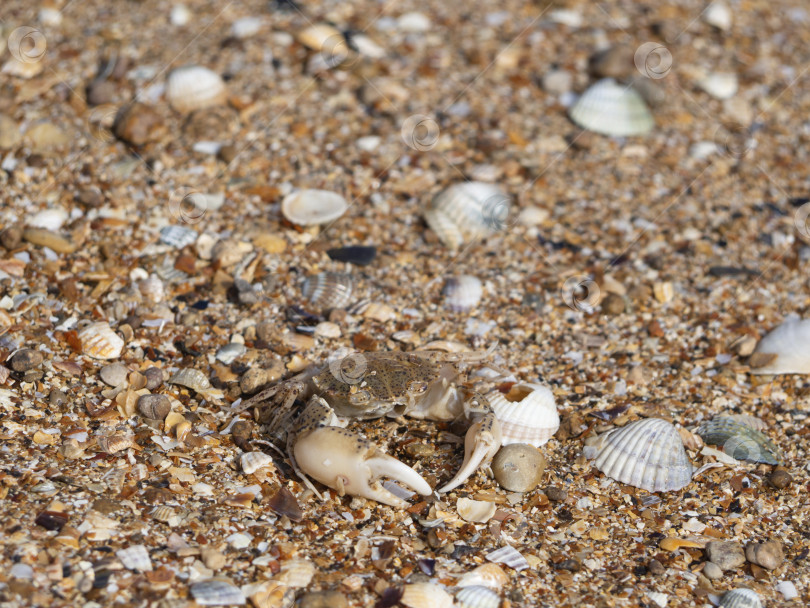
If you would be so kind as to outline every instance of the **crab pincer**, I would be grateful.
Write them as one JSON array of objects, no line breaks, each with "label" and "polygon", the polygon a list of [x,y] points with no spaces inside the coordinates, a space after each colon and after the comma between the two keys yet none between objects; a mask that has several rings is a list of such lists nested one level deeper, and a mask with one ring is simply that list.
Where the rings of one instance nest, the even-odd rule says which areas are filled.
[{"label": "crab pincer", "polygon": [[447,492],[461,485],[482,466],[490,462],[502,445],[501,429],[500,424],[492,411],[487,411],[481,415],[472,415],[473,424],[469,428],[465,436],[465,454],[461,467],[450,481],[438,490],[441,493]]}]

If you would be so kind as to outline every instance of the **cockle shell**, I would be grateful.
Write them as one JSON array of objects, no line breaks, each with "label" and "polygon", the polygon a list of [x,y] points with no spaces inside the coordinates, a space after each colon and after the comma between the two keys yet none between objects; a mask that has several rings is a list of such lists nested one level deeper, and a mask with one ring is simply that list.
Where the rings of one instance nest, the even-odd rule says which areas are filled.
[{"label": "cockle shell", "polygon": [[302,558],[293,558],[286,561],[282,562],[280,572],[273,577],[273,580],[281,583],[289,587],[299,588],[303,588],[309,585],[316,572],[316,567],[312,561]]},{"label": "cockle shell", "polygon": [[335,221],[345,213],[349,205],[344,197],[336,193],[324,190],[312,189],[305,189],[292,192],[283,199],[281,205],[281,211],[285,218],[294,224],[303,226],[324,224]]},{"label": "cockle shell", "polygon": [[446,282],[443,291],[445,298],[445,302],[448,308],[455,312],[465,312],[470,310],[476,306],[480,300],[483,294],[483,285],[479,279],[470,275],[463,275],[456,277],[449,277]]},{"label": "cockle shell", "polygon": [[626,484],[652,492],[679,490],[690,483],[693,471],[677,429],[670,423],[662,419],[649,418],[634,422],[609,432],[602,438],[597,457],[594,463],[597,468],[609,477]]},{"label": "cockle shell", "polygon": [[778,448],[768,437],[745,422],[728,417],[717,417],[700,425],[697,432],[707,444],[722,446],[725,453],[738,460],[746,460],[752,462],[761,462],[773,465],[782,464],[782,459]]},{"label": "cockle shell", "polygon": [[219,75],[205,67],[197,66],[184,66],[174,70],[169,74],[166,85],[166,99],[175,110],[184,113],[225,103],[227,97],[227,89],[225,83]]},{"label": "cockle shell", "polygon": [[762,608],[762,603],[757,593],[747,588],[739,588],[733,590],[727,591],[723,596],[717,608]]},{"label": "cockle shell", "polygon": [[498,391],[493,391],[486,395],[501,426],[502,434],[502,444],[524,443],[538,447],[543,445],[559,430],[560,420],[553,394],[547,387],[536,384],[516,384],[510,390],[508,394],[504,395]]},{"label": "cockle shell", "polygon": [[354,282],[351,275],[343,273],[325,272],[307,277],[302,286],[302,293],[314,308],[320,311],[345,308],[352,300]]},{"label": "cockle shell", "polygon": [[126,569],[131,570],[136,570],[142,572],[153,571],[152,563],[147,550],[145,546],[141,545],[134,545],[116,551],[116,555]]},{"label": "cockle shell", "polygon": [[498,608],[500,604],[500,595],[494,591],[483,586],[471,586],[463,588],[456,593],[456,599],[457,605],[461,608]]},{"label": "cockle shell", "polygon": [[251,474],[260,469],[274,464],[272,458],[266,453],[258,451],[243,453],[240,460],[241,467],[244,473]]},{"label": "cockle shell", "polygon": [[504,564],[517,571],[528,569],[530,565],[524,556],[513,547],[509,545],[505,546],[489,553],[485,556],[488,561]]},{"label": "cockle shell", "polygon": [[403,588],[403,594],[400,600],[401,604],[410,608],[452,608],[453,604],[453,597],[438,585],[431,583],[422,582],[418,583],[407,584]]},{"label": "cockle shell", "polygon": [[244,605],[246,602],[246,597],[240,588],[224,580],[210,579],[192,584],[190,588],[191,594],[198,605],[203,606],[215,606]]},{"label": "cockle shell", "polygon": [[791,318],[771,331],[759,341],[754,352],[749,360],[752,374],[810,374],[810,319]]},{"label": "cockle shell", "polygon": [[508,221],[512,200],[498,187],[492,184],[481,182],[465,182],[452,185],[434,197],[423,215],[428,225],[436,234],[445,246],[454,249],[467,242],[490,235],[495,231],[503,229]]},{"label": "cockle shell", "polygon": [[459,515],[464,521],[478,523],[485,523],[493,517],[497,510],[497,506],[494,502],[475,500],[463,497],[458,499],[456,506],[457,511]]},{"label": "cockle shell", "polygon": [[124,347],[124,340],[114,332],[107,322],[97,322],[88,325],[78,332],[78,337],[82,345],[82,353],[96,359],[114,359],[120,356]]},{"label": "cockle shell", "polygon": [[608,78],[599,81],[586,90],[570,110],[570,117],[573,122],[584,129],[609,136],[633,136],[647,134],[654,126],[654,120],[642,97],[636,90],[628,86],[623,86]]}]

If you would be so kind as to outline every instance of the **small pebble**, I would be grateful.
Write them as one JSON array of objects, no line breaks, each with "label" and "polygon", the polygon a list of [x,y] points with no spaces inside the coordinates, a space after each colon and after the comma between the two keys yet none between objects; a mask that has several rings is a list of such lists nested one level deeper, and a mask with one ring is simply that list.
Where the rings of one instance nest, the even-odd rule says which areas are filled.
[{"label": "small pebble", "polygon": [[705,554],[708,561],[714,564],[724,571],[739,569],[745,562],[745,554],[741,545],[732,541],[710,541],[705,548]]},{"label": "small pebble", "polygon": [[763,543],[751,543],[746,546],[745,551],[745,558],[750,562],[770,570],[778,568],[784,561],[784,554],[782,544],[777,541],[770,541]]},{"label": "small pebble", "polygon": [[205,547],[201,553],[201,558],[206,567],[212,570],[218,570],[225,566],[226,562],[226,556],[220,551],[212,547]]},{"label": "small pebble", "polygon": [[708,579],[713,580],[717,580],[723,577],[723,572],[721,568],[713,562],[706,562],[703,569],[703,573]]},{"label": "small pebble", "polygon": [[608,293],[601,303],[601,308],[603,313],[611,315],[617,315],[623,313],[625,310],[625,302],[623,297],[614,293]]},{"label": "small pebble", "polygon": [[107,104],[114,101],[118,86],[109,80],[97,80],[91,82],[86,89],[86,93],[87,103],[92,106]]},{"label": "small pebble", "polygon": [[116,116],[113,128],[114,134],[121,140],[136,146],[142,145],[159,138],[165,129],[163,124],[163,120],[151,107],[141,103],[136,102],[123,107]]},{"label": "small pebble", "polygon": [[10,358],[10,366],[14,372],[25,372],[38,367],[43,363],[43,356],[41,352],[33,349],[20,349]]},{"label": "small pebble", "polygon": [[23,229],[20,225],[14,224],[7,227],[0,232],[0,243],[5,249],[10,250],[18,248],[22,242]]},{"label": "small pebble", "polygon": [[555,487],[547,487],[544,492],[550,501],[557,502],[561,502],[565,501],[568,497],[568,493],[563,489]]},{"label": "small pebble", "polygon": [[655,576],[659,576],[665,573],[666,569],[661,563],[661,562],[655,559],[651,559],[647,566],[648,571]]},{"label": "small pebble", "polygon": [[49,398],[49,405],[58,407],[67,403],[67,396],[62,390],[58,389],[54,389],[50,391]]},{"label": "small pebble", "polygon": [[115,387],[120,386],[126,383],[129,370],[122,362],[116,362],[105,366],[99,371],[99,376],[103,382],[110,386]]},{"label": "small pebble", "polygon": [[776,586],[777,591],[779,591],[787,602],[798,597],[798,592],[794,583],[790,581],[780,581]]},{"label": "small pebble", "polygon": [[104,198],[100,191],[96,188],[83,188],[76,194],[76,200],[88,208],[99,208],[104,202]]},{"label": "small pebble", "polygon": [[168,397],[164,395],[154,394],[143,395],[138,398],[137,405],[138,413],[144,417],[155,420],[164,420],[168,415],[171,410],[171,403]]},{"label": "small pebble", "polygon": [[510,444],[502,448],[496,455],[492,463],[492,468],[495,478],[501,486],[510,491],[521,492],[527,492],[533,490],[540,482],[546,466],[546,461],[542,454],[533,446],[526,444]]},{"label": "small pebble", "polygon": [[298,604],[299,608],[348,608],[348,601],[344,595],[337,591],[323,591],[315,592],[305,593],[300,599]]},{"label": "small pebble", "polygon": [[436,450],[435,446],[429,443],[426,443],[419,441],[408,444],[405,448],[405,450],[410,456],[418,458],[430,457],[434,454]]},{"label": "small pebble", "polygon": [[785,489],[792,483],[793,479],[790,473],[783,467],[780,466],[775,468],[768,478],[769,483],[774,487],[778,489]]},{"label": "small pebble", "polygon": [[331,259],[342,262],[352,263],[356,265],[365,266],[372,263],[376,256],[376,247],[372,246],[349,246],[347,247],[327,249],[327,254]]},{"label": "small pebble", "polygon": [[155,367],[150,367],[143,372],[147,382],[145,388],[150,391],[154,391],[162,385],[165,379],[164,373],[162,369]]}]

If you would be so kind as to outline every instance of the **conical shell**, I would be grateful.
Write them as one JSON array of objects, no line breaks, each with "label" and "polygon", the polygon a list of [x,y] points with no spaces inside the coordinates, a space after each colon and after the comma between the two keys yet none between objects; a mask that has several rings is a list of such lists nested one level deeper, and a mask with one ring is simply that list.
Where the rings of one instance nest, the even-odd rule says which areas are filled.
[{"label": "conical shell", "polygon": [[494,412],[501,425],[503,445],[518,443],[528,444],[538,447],[543,445],[559,430],[560,420],[553,394],[547,387],[535,384],[518,384],[513,386],[508,394],[504,395],[498,391],[492,391],[487,396]]},{"label": "conical shell", "polygon": [[494,591],[483,586],[471,586],[463,588],[456,593],[456,600],[458,608],[498,608],[500,604],[500,596]]},{"label": "conical shell", "polygon": [[243,605],[247,602],[245,596],[240,588],[224,580],[211,579],[191,584],[190,590],[191,594],[198,605],[203,606],[214,606]]},{"label": "conical shell", "polygon": [[470,275],[460,275],[462,276],[448,278],[443,290],[446,306],[455,312],[465,312],[470,310],[476,306],[480,300],[483,294],[483,285],[479,279]]},{"label": "conical shell", "polygon": [[324,224],[335,221],[343,215],[348,208],[348,203],[344,197],[336,193],[324,190],[312,189],[294,191],[283,199],[281,205],[281,211],[285,218],[294,224],[303,226]]},{"label": "conical shell", "polygon": [[647,134],[654,126],[654,120],[643,99],[637,91],[631,87],[620,85],[612,79],[603,79],[586,90],[570,110],[570,117],[573,122],[584,129],[609,136],[633,136]]},{"label": "conical shell", "polygon": [[453,604],[453,597],[438,585],[432,583],[422,582],[405,585],[403,589],[403,594],[400,603],[409,608],[452,608]]},{"label": "conical shell", "polygon": [[774,329],[760,340],[749,362],[752,374],[810,374],[810,319],[801,320],[793,317]]},{"label": "conical shell", "polygon": [[740,588],[725,592],[717,608],[762,608],[762,603],[757,593],[747,588]]},{"label": "conical shell", "polygon": [[351,275],[343,273],[325,272],[307,277],[302,286],[302,293],[314,308],[320,311],[345,308],[351,302],[354,283]]},{"label": "conical shell", "polygon": [[716,417],[710,421],[706,421],[698,428],[697,432],[707,444],[722,446],[725,453],[738,460],[746,460],[752,462],[761,462],[773,465],[781,464],[782,461],[778,447],[765,435],[744,422],[728,417]]},{"label": "conical shell", "polygon": [[147,550],[144,545],[133,545],[116,551],[116,555],[126,569],[131,570],[136,570],[142,572],[152,571],[152,563]]},{"label": "conical shell", "polygon": [[610,432],[603,438],[594,465],[608,477],[626,484],[652,492],[678,490],[689,484],[693,470],[687,456],[679,434],[676,428],[665,420],[651,418],[634,422]]},{"label": "conical shell", "polygon": [[168,77],[166,87],[166,99],[175,110],[185,113],[204,108],[225,103],[227,96],[227,91],[225,83],[219,75],[209,69],[199,66],[186,66],[173,70]]},{"label": "conical shell", "polygon": [[512,200],[498,187],[490,183],[478,182],[465,182],[452,185],[440,193],[433,199],[424,213],[424,219],[446,247],[457,248],[462,244],[488,235],[503,228],[508,218]]},{"label": "conical shell", "polygon": [[77,333],[82,345],[82,352],[90,357],[98,359],[114,359],[120,356],[124,346],[124,340],[113,331],[109,324],[102,322],[89,324]]}]

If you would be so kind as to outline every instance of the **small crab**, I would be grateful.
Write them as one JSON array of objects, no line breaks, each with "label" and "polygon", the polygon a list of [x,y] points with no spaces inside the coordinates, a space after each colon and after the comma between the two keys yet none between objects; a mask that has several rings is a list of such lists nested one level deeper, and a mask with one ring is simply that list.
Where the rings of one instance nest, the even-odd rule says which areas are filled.
[{"label": "small crab", "polygon": [[[491,352],[453,353],[434,351],[356,353],[307,370],[256,395],[242,405],[241,410],[259,406],[259,419],[268,422],[271,431],[287,426],[287,451],[295,472],[317,493],[308,476],[343,494],[357,495],[393,506],[402,507],[408,504],[379,484],[379,477],[385,476],[402,483],[422,495],[431,495],[431,488],[418,472],[396,459],[383,453],[376,445],[343,427],[338,417],[362,419],[404,415],[419,419],[449,421],[464,417],[470,424],[465,440],[465,456],[459,472],[438,491],[446,492],[460,485],[481,466],[489,462],[501,446],[500,426],[485,396],[455,385],[463,364],[486,359]],[[302,412],[288,424],[295,399],[309,399]],[[258,405],[269,400],[276,408],[266,408]]]}]

